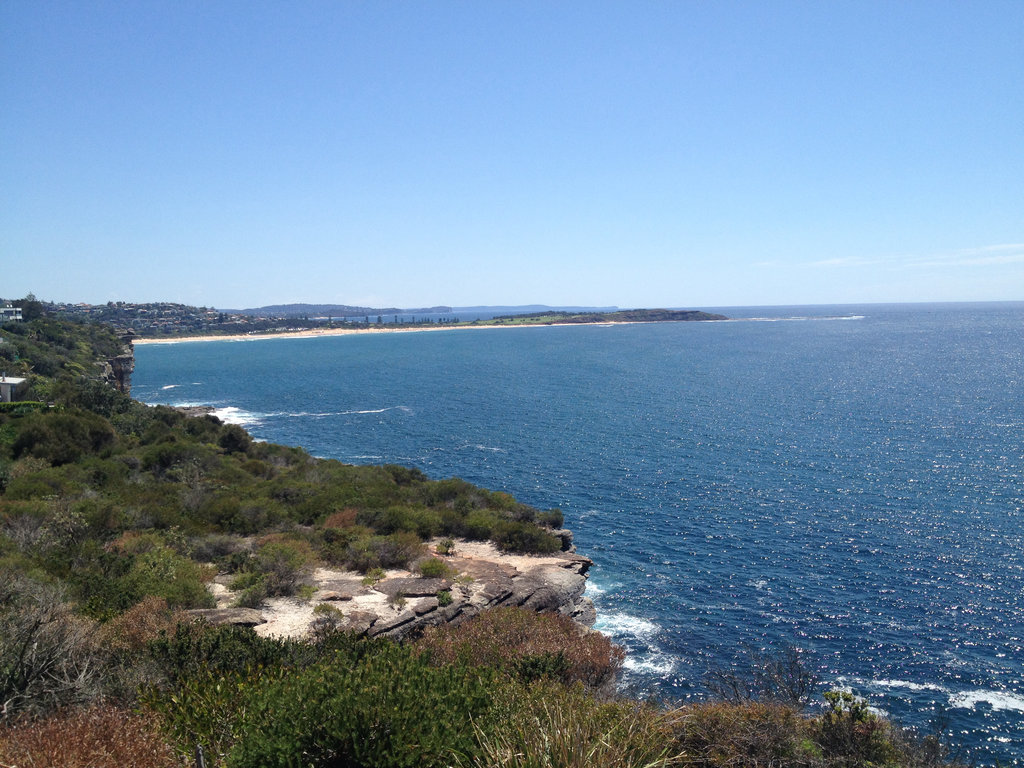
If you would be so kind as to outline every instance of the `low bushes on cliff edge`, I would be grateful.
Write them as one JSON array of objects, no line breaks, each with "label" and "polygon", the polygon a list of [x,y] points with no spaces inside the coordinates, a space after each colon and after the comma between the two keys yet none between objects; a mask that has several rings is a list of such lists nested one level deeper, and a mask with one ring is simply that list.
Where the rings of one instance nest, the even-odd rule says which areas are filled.
[{"label": "low bushes on cliff edge", "polygon": [[678,751],[672,737],[673,712],[634,701],[599,702],[579,686],[567,686],[543,680],[528,687],[508,687],[497,696],[491,723],[487,726],[475,725],[478,744],[476,755],[461,764],[470,768],[536,768],[542,766],[564,768],[668,768],[672,766],[690,764]]},{"label": "low bushes on cliff edge", "polygon": [[41,720],[23,718],[6,728],[0,727],[0,759],[4,764],[36,768],[180,768],[181,761],[160,730],[159,721],[150,714],[136,712],[109,704],[96,704],[84,709],[59,711]]},{"label": "low bushes on cliff edge", "polygon": [[460,664],[472,667],[500,670],[526,682],[545,677],[567,684],[581,683],[591,689],[600,689],[617,678],[624,659],[624,651],[602,634],[582,631],[579,625],[569,617],[556,614],[540,614],[520,608],[497,608],[483,613],[457,626],[447,625],[428,627],[416,645],[417,650],[440,664]]}]

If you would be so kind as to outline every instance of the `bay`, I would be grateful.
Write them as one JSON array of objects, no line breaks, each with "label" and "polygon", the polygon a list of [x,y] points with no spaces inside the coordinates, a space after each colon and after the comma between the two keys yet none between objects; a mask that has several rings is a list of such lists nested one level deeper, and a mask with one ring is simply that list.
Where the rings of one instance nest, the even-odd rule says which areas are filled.
[{"label": "bay", "polygon": [[561,507],[581,552],[595,559],[590,588],[604,630],[630,651],[623,686],[642,695],[681,700],[704,695],[703,679],[709,665],[742,665],[745,651],[800,647],[824,685],[850,688],[902,722],[924,729],[938,716],[947,717],[953,737],[979,764],[1024,763],[1024,304],[890,305],[713,309],[736,319],[728,322],[488,329],[137,346],[133,395],[146,403],[213,405],[222,418],[242,424],[260,439],[302,446],[315,455],[355,463],[400,463],[418,467],[434,478],[458,476],[543,508]]}]

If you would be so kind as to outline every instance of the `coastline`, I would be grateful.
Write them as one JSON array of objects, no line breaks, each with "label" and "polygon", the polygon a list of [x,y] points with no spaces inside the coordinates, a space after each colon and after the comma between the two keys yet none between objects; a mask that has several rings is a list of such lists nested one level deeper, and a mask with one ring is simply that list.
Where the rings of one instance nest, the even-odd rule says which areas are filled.
[{"label": "coastline", "polygon": [[529,323],[502,325],[497,324],[485,325],[458,325],[446,326],[442,325],[404,328],[357,328],[305,329],[301,330],[244,334],[185,336],[167,338],[152,338],[140,337],[132,339],[133,345],[164,344],[217,341],[256,341],[266,339],[293,338],[315,338],[327,336],[410,333],[441,331],[550,327],[597,326],[637,324],[637,321],[611,321],[596,323]]}]

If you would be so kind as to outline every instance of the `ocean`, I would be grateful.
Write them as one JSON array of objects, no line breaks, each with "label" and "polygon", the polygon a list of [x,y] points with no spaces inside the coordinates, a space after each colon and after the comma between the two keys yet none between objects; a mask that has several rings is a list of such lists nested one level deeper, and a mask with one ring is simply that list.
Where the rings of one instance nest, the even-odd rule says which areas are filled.
[{"label": "ocean", "polygon": [[569,327],[565,326],[138,345],[132,395],[146,403],[209,405],[262,440],[303,446],[313,454],[352,463],[398,463],[418,467],[434,478],[458,476],[542,508],[560,507],[582,553],[595,560],[588,589],[600,613],[597,627],[629,650],[623,684],[632,693],[674,701],[701,697],[708,668],[743,664],[751,651],[770,653],[795,645],[825,687],[841,687],[865,696],[876,709],[920,730],[942,718],[963,755],[982,765],[1024,765],[1024,303],[713,308],[731,321]]}]

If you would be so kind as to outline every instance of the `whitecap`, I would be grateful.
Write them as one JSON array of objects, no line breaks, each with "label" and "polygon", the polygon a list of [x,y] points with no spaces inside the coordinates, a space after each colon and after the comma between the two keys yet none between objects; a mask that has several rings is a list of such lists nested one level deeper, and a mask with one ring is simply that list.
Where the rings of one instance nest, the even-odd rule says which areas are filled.
[{"label": "whitecap", "polygon": [[166,385],[161,387],[162,390],[168,390],[176,388],[180,386],[181,385],[175,384],[169,384],[171,385]]},{"label": "whitecap", "polygon": [[393,410],[397,410],[408,411],[409,409],[403,406],[392,406],[383,408],[371,409],[358,409],[328,412],[309,412],[305,411],[289,412],[279,412],[268,414],[267,416],[289,418],[326,418],[339,416],[377,414]]},{"label": "whitecap", "polygon": [[607,593],[608,589],[606,587],[599,585],[593,581],[588,579],[585,586],[584,595],[592,599],[600,597]]},{"label": "whitecap", "polygon": [[952,694],[950,698],[951,707],[969,709],[974,708],[981,703],[988,703],[993,710],[1011,710],[1024,712],[1024,695],[1012,691],[984,690],[979,689]]},{"label": "whitecap", "polygon": [[887,688],[900,688],[915,691],[931,691],[949,694],[949,690],[937,684],[927,683],[916,683],[909,681],[882,679],[880,680],[872,680],[867,683],[868,686],[873,686]]},{"label": "whitecap", "polygon": [[231,406],[226,406],[214,409],[213,414],[222,421],[228,424],[234,424],[244,426],[259,422],[262,416]]},{"label": "whitecap", "polygon": [[668,655],[656,652],[648,654],[628,654],[623,663],[623,667],[627,672],[661,675],[671,674],[676,669],[676,662]]},{"label": "whitecap", "polygon": [[610,614],[600,614],[594,628],[605,634],[613,636],[632,636],[638,638],[647,638],[660,631],[660,626],[649,620],[621,613],[614,613]]}]

